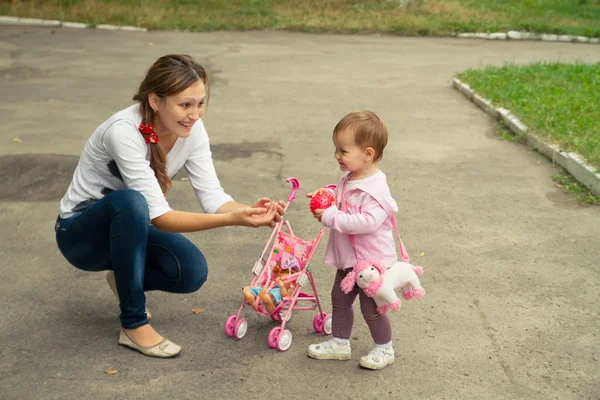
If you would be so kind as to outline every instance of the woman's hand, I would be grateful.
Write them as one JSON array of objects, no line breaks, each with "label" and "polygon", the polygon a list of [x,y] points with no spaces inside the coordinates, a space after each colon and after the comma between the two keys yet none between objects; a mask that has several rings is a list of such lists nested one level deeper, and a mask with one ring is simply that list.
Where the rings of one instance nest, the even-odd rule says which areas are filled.
[{"label": "woman's hand", "polygon": [[275,204],[276,214],[271,225],[273,227],[282,220],[285,213],[285,209],[286,203],[281,200],[277,202],[273,202],[268,198],[259,198],[252,206],[252,208],[268,208],[271,204]]},{"label": "woman's hand", "polygon": [[271,201],[269,198],[264,198],[264,197],[259,199],[250,207],[255,208],[266,208],[267,206]]},{"label": "woman's hand", "polygon": [[276,217],[278,216],[277,211],[277,203],[270,203],[267,207],[253,208],[240,208],[231,212],[235,225],[252,227],[269,226],[274,226]]}]

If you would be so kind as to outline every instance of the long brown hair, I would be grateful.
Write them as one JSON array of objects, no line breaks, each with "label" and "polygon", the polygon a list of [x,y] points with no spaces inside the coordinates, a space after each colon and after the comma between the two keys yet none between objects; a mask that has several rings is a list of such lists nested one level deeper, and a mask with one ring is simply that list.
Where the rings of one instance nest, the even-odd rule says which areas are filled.
[{"label": "long brown hair", "polygon": [[[204,68],[189,55],[181,54],[171,54],[159,58],[149,69],[132,100],[139,102],[143,123],[154,123],[154,112],[149,102],[149,94],[154,93],[161,99],[167,96],[175,95],[185,90],[200,79],[206,86],[206,105],[208,101],[210,87],[207,74]],[[166,171],[166,156],[161,149],[158,143],[152,143],[151,148],[151,154],[150,165],[153,170],[164,194],[171,188],[172,183]]]}]

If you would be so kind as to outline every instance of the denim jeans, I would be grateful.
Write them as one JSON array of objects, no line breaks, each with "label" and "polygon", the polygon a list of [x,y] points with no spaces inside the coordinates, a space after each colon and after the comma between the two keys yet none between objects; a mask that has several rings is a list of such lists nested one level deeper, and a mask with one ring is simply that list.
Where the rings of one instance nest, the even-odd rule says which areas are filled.
[{"label": "denim jeans", "polygon": [[145,291],[158,290],[174,293],[190,293],[199,289],[207,279],[208,269],[207,262],[198,248],[181,234],[161,232],[150,224],[148,206],[144,196],[136,191],[128,189],[112,192],[94,203],[81,213],[66,219],[57,219],[55,229],[58,248],[69,263],[81,270],[90,271],[113,270],[120,301],[120,320],[123,328],[133,329],[148,323],[145,311]]}]

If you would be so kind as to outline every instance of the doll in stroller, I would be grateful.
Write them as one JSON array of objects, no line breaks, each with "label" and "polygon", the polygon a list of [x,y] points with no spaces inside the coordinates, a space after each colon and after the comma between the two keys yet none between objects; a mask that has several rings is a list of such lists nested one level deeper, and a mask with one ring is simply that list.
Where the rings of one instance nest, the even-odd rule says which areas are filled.
[{"label": "doll in stroller", "polygon": [[299,267],[293,266],[283,270],[279,262],[273,267],[271,279],[275,283],[269,291],[267,285],[253,287],[247,286],[243,288],[243,292],[246,299],[247,304],[251,306],[254,310],[258,311],[258,305],[256,299],[259,296],[267,313],[271,314],[281,302],[283,297],[289,297],[292,295],[296,285],[294,279],[294,273],[299,272]]}]

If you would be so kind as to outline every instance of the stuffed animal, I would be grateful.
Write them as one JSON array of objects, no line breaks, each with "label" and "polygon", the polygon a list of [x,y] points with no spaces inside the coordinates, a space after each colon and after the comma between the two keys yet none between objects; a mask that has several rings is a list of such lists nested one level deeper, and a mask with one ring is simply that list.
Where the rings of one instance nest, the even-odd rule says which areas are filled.
[{"label": "stuffed animal", "polygon": [[363,261],[357,264],[348,274],[341,283],[341,287],[344,293],[349,293],[353,288],[355,284],[361,288],[367,296],[373,297],[377,305],[377,310],[381,313],[386,313],[389,309],[396,311],[400,309],[401,302],[395,292],[396,289],[402,288],[403,298],[407,300],[423,297],[425,292],[420,283],[418,276],[423,273],[423,268],[414,266],[404,262],[396,262],[389,269],[379,262]]}]

